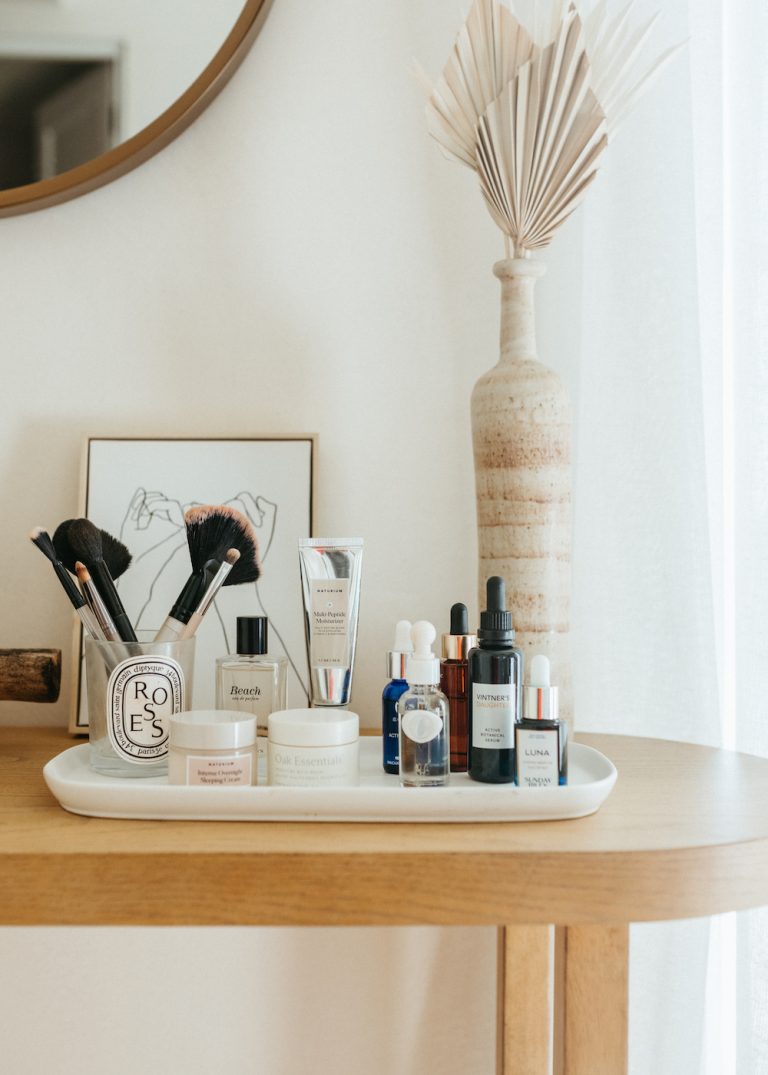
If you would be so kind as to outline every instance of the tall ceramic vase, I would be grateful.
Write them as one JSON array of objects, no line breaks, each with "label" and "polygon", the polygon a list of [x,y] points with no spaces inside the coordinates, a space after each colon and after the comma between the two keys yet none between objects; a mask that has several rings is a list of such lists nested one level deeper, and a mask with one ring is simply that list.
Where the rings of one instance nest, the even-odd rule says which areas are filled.
[{"label": "tall ceramic vase", "polygon": [[533,287],[546,268],[539,262],[517,258],[500,261],[493,267],[502,287],[500,357],[497,365],[479,379],[473,390],[471,404],[479,542],[479,580],[480,608],[484,608],[486,579],[494,574],[504,577],[516,632],[516,643],[524,652],[526,672],[533,654],[544,653],[551,659],[552,683],[560,687],[560,712],[573,729],[572,679],[569,637],[570,621],[572,524],[571,513],[571,408],[560,377],[537,360]]}]

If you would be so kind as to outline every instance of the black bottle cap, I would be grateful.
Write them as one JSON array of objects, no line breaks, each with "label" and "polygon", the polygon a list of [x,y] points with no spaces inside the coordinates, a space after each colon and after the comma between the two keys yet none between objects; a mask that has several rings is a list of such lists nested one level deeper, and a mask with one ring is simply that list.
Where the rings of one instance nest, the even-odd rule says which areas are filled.
[{"label": "black bottle cap", "polygon": [[241,655],[256,655],[268,653],[268,620],[266,616],[250,616],[246,617],[240,616],[237,620],[237,641],[236,652]]},{"label": "black bottle cap", "polygon": [[450,635],[467,635],[469,632],[467,607],[462,603],[456,603],[451,607],[450,614]]},{"label": "black bottle cap", "polygon": [[483,640],[502,641],[513,641],[515,636],[511,612],[505,608],[506,602],[505,582],[500,576],[492,576],[487,581],[487,609],[481,612],[478,639]]}]

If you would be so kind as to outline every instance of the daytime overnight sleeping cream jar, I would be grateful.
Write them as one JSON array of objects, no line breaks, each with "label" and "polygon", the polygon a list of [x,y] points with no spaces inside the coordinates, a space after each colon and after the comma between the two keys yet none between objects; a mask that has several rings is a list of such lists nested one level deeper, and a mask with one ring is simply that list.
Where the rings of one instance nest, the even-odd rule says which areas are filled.
[{"label": "daytime overnight sleeping cream jar", "polygon": [[257,783],[257,733],[256,716],[236,711],[218,710],[197,710],[177,713],[170,718],[168,779],[170,784],[202,786],[249,786]]}]

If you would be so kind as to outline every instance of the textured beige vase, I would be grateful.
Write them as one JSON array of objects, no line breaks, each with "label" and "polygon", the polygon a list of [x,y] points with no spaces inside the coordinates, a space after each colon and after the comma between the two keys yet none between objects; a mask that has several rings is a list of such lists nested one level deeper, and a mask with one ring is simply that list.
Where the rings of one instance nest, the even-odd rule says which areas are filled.
[{"label": "textured beige vase", "polygon": [[541,263],[525,259],[509,259],[497,263],[493,268],[502,285],[500,358],[498,364],[479,379],[473,390],[471,403],[479,540],[479,608],[485,608],[485,584],[488,577],[499,574],[506,581],[508,605],[513,614],[517,645],[524,651],[526,674],[533,654],[544,653],[551,659],[552,683],[560,687],[560,712],[573,728],[572,685],[569,632],[570,620],[572,523],[571,516],[571,407],[560,377],[537,360],[533,294],[536,280],[546,269]]}]

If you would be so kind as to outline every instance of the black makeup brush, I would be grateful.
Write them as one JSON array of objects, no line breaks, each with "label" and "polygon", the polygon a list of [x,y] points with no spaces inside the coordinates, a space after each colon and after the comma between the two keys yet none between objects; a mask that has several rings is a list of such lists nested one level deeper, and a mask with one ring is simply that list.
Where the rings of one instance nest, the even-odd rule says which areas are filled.
[{"label": "black makeup brush", "polygon": [[137,638],[114,585],[113,579],[120,576],[129,566],[131,558],[127,548],[115,538],[98,528],[86,518],[63,521],[54,533],[53,542],[60,559],[71,570],[75,570],[75,565],[79,560],[87,567],[93,582],[107,608],[121,639],[125,641],[137,641]]},{"label": "black makeup brush", "polygon": [[87,632],[96,639],[103,639],[104,635],[92,610],[70,574],[62,563],[57,554],[51,538],[47,531],[41,527],[35,527],[29,535],[30,539],[52,564],[54,571],[78,616]]},{"label": "black makeup brush", "polygon": [[257,540],[254,528],[246,516],[234,509],[223,505],[202,505],[188,509],[185,513],[185,520],[192,572],[156,637],[156,641],[174,640],[186,636],[186,626],[201,604],[209,586],[232,548],[241,553],[223,582],[225,586],[258,580],[261,573]]},{"label": "black makeup brush", "polygon": [[212,604],[222,586],[226,584],[226,580],[241,557],[240,551],[232,547],[225,555],[224,561],[210,581],[204,594],[198,606],[186,625],[182,634],[182,638],[190,638],[195,634],[202,620]]}]

